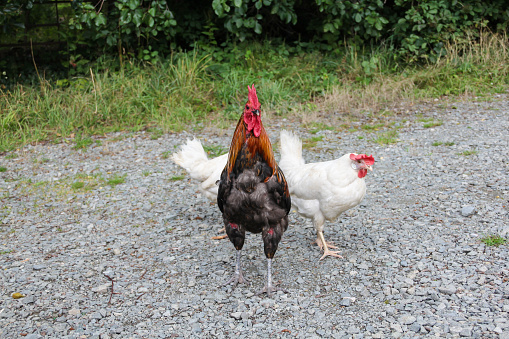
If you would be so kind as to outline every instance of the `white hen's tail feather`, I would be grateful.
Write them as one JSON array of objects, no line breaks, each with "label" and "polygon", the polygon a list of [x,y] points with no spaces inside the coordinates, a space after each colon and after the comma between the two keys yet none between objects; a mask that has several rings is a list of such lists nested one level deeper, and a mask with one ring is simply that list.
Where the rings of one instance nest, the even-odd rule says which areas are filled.
[{"label": "white hen's tail feather", "polygon": [[172,160],[177,164],[186,170],[192,178],[201,181],[205,180],[210,174],[207,170],[208,157],[201,144],[197,139],[191,140],[188,139],[186,144],[181,146],[181,150],[179,152],[172,154]]},{"label": "white hen's tail feather", "polygon": [[306,163],[302,157],[302,143],[299,137],[291,132],[284,130],[280,131],[280,141],[281,159],[279,163],[281,168],[290,168],[296,166],[300,166]]},{"label": "white hen's tail feather", "polygon": [[199,140],[195,139],[193,140],[187,140],[186,144],[181,146],[181,150],[178,152],[172,155],[172,160],[177,164],[186,170],[191,178],[200,182],[199,187],[206,197],[213,201],[215,201],[217,197],[218,187],[216,183],[220,178],[221,173],[227,163],[228,153],[215,158],[209,159]]}]

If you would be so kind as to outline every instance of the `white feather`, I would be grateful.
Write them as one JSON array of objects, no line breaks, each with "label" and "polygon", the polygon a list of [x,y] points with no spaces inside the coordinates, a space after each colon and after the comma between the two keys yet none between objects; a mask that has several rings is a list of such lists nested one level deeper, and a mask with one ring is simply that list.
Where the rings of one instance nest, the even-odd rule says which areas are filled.
[{"label": "white feather", "polygon": [[216,183],[220,178],[221,173],[227,163],[228,153],[215,158],[209,159],[199,140],[195,139],[191,140],[188,139],[186,144],[181,146],[181,150],[179,152],[172,154],[172,160],[187,171],[191,178],[200,182],[199,187],[206,197],[215,202],[217,198],[218,187]]}]

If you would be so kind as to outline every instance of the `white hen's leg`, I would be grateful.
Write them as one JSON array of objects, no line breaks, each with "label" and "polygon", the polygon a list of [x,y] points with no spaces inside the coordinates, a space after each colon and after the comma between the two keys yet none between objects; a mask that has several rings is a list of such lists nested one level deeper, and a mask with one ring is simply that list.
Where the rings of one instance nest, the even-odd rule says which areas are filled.
[{"label": "white hen's leg", "polygon": [[327,243],[325,240],[324,236],[323,231],[325,220],[325,219],[322,215],[318,215],[313,219],[313,223],[317,232],[317,239],[316,241],[318,245],[322,250],[323,248],[324,253],[320,259],[321,260],[327,256],[331,256],[339,258],[343,258],[339,253],[341,252],[337,251],[330,251],[329,248],[333,248],[336,249],[337,247]]}]

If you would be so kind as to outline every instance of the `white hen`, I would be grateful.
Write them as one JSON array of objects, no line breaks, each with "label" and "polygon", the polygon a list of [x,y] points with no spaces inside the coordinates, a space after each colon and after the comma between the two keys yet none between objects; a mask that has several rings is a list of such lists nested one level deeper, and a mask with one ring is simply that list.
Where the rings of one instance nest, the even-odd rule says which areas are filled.
[{"label": "white hen", "polygon": [[228,158],[228,153],[212,159],[208,159],[207,155],[199,140],[195,139],[191,140],[188,139],[186,144],[181,146],[181,150],[179,152],[172,154],[172,160],[187,171],[192,179],[198,180],[200,189],[209,200],[217,202],[218,186],[216,183],[220,178],[221,173],[225,166]]},{"label": "white hen", "polygon": [[338,251],[330,251],[329,248],[338,248],[326,243],[323,233],[325,220],[333,221],[342,213],[349,209],[358,205],[364,197],[366,192],[366,185],[364,177],[374,163],[374,157],[363,154],[348,153],[336,160],[306,164],[302,157],[302,145],[301,140],[290,132],[282,130],[280,134],[281,156],[279,164],[287,180],[291,196],[293,208],[301,215],[312,220],[317,233],[317,244],[325,251],[321,259],[327,256],[341,257]]}]

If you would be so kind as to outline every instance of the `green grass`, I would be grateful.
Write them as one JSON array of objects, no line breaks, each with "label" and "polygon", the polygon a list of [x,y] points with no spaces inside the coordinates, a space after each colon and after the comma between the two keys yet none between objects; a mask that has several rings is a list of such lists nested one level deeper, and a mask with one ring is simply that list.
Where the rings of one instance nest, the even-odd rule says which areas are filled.
[{"label": "green grass", "polygon": [[75,145],[72,147],[75,149],[85,149],[92,144],[93,144],[93,140],[89,137],[83,137],[81,133],[74,138]]},{"label": "green grass", "polygon": [[362,125],[361,128],[362,129],[369,131],[375,130],[379,130],[382,127],[386,125],[383,123],[379,123],[377,124],[372,124],[374,125],[366,124]]},{"label": "green grass", "polygon": [[11,250],[2,250],[4,251],[0,251],[0,255],[7,254],[12,253],[10,252],[14,252]]},{"label": "green grass", "polygon": [[440,126],[444,123],[441,121],[429,121],[431,122],[424,123],[423,126],[425,128],[430,128]]},{"label": "green grass", "polygon": [[327,125],[321,122],[311,122],[307,124],[304,126],[308,129],[311,134],[315,134],[321,131],[326,130],[335,130],[335,127]]},{"label": "green grass", "polygon": [[209,156],[213,158],[224,154],[228,152],[228,149],[220,145],[214,145],[216,146],[208,145],[203,145],[204,150],[206,151]]},{"label": "green grass", "polygon": [[488,235],[482,238],[481,237],[481,242],[482,242],[488,246],[493,246],[497,247],[506,243],[507,241],[506,239],[498,235]]},{"label": "green grass", "polygon": [[147,177],[148,176],[152,173],[151,172],[147,170],[145,170],[142,172],[143,176]]},{"label": "green grass", "polygon": [[[150,138],[156,139],[168,131],[197,130],[207,127],[231,128],[239,118],[247,98],[247,84],[256,85],[264,116],[302,119],[303,123],[308,122],[311,134],[326,129],[332,130],[341,124],[348,126],[348,119],[358,119],[368,113],[387,119],[395,113],[383,110],[393,103],[404,101],[417,102],[445,96],[451,99],[505,92],[509,86],[509,42],[506,36],[482,33],[482,38],[468,40],[445,46],[445,56],[435,64],[423,66],[405,64],[394,59],[394,51],[383,47],[367,48],[361,53],[350,45],[335,54],[326,55],[315,52],[295,53],[287,47],[268,42],[257,44],[240,44],[227,51],[218,47],[216,52],[204,56],[191,52],[177,52],[168,60],[152,65],[126,63],[117,72],[103,65],[94,65],[89,73],[71,80],[65,88],[40,78],[37,85],[20,85],[4,90],[0,89],[0,152],[10,151],[29,143],[44,140],[60,141],[72,138],[75,149],[86,149],[94,142],[89,136],[120,131],[140,131],[151,127]],[[375,123],[365,124],[361,128],[370,132],[383,126],[380,119]],[[377,60],[376,71],[366,72],[365,61]],[[440,121],[422,121],[425,127],[439,126]],[[315,122],[318,114],[325,123]]]},{"label": "green grass", "polygon": [[377,138],[370,140],[381,145],[387,145],[392,144],[397,142],[397,137],[398,139],[399,133],[395,130],[391,130],[386,132],[378,134]]},{"label": "green grass", "polygon": [[468,156],[478,154],[478,151],[476,150],[467,150],[465,151],[464,151],[460,153],[457,154],[459,155]]},{"label": "green grass", "polygon": [[432,143],[432,146],[439,146],[443,144],[443,142],[436,141]]},{"label": "green grass", "polygon": [[165,151],[161,153],[161,157],[164,159],[168,159],[169,157],[172,153],[171,151]]},{"label": "green grass", "polygon": [[113,187],[114,187],[125,182],[126,175],[122,175],[114,174],[113,176],[107,179],[107,184]]},{"label": "green grass", "polygon": [[302,146],[304,149],[308,149],[313,148],[317,146],[318,142],[323,140],[323,136],[318,136],[302,140]]},{"label": "green grass", "polygon": [[185,175],[180,175],[176,176],[173,176],[168,180],[173,181],[179,181],[184,179],[185,177]]},{"label": "green grass", "polygon": [[74,188],[72,189],[77,190],[83,188],[85,185],[85,183],[81,181],[76,181],[78,182],[74,182],[71,184],[71,188]]},{"label": "green grass", "polygon": [[6,172],[7,170],[7,168],[2,166],[0,166],[0,172]]}]

